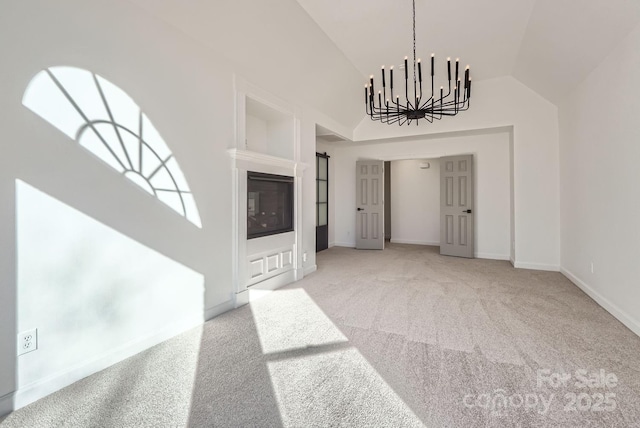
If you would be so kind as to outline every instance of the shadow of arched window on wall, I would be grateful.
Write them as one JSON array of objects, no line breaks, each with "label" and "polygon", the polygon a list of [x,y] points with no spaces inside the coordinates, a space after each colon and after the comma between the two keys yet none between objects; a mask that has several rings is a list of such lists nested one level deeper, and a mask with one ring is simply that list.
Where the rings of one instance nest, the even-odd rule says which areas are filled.
[{"label": "shadow of arched window on wall", "polygon": [[182,171],[172,153],[152,123],[130,96],[118,87],[100,76],[89,71],[72,67],[52,67],[38,73],[31,81],[23,97],[24,105],[130,180],[196,225],[201,228],[199,212]]}]

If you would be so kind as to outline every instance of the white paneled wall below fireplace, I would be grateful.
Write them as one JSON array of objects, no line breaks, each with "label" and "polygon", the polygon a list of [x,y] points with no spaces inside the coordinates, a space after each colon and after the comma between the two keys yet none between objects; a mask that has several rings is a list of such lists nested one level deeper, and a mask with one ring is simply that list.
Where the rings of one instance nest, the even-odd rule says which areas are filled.
[{"label": "white paneled wall below fireplace", "polygon": [[295,237],[294,231],[260,238],[256,238],[248,240],[247,245],[247,258],[246,283],[248,287],[274,277],[293,271],[294,267]]}]

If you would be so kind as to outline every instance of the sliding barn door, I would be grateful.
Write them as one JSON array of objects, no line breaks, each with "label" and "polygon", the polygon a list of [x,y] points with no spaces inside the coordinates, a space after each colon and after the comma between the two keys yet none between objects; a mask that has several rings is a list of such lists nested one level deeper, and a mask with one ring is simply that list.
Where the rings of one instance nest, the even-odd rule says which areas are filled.
[{"label": "sliding barn door", "polygon": [[440,253],[444,255],[474,258],[474,212],[473,155],[457,156],[440,158],[441,181],[440,227]]},{"label": "sliding barn door", "polygon": [[383,161],[357,161],[356,166],[356,240],[356,249],[384,249],[384,205],[383,200],[384,182]]}]

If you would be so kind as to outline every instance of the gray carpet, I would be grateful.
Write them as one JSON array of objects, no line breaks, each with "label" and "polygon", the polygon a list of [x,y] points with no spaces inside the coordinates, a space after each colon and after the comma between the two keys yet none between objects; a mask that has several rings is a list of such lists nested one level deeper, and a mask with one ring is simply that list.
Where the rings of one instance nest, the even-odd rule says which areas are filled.
[{"label": "gray carpet", "polygon": [[[133,426],[256,427],[368,426],[385,427],[425,426],[442,427],[640,427],[640,340],[559,273],[513,269],[508,262],[440,257],[437,248],[392,244],[383,252],[333,248],[318,254],[318,271],[247,306],[232,311],[15,412],[0,423],[0,427],[129,427]],[[589,386],[577,387],[582,378],[589,378]],[[599,382],[602,373],[608,382]]]}]

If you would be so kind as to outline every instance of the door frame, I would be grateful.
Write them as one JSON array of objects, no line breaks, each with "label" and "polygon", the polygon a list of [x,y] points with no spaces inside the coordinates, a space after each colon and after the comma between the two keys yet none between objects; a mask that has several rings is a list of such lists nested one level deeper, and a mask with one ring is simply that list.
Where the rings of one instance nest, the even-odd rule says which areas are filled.
[{"label": "door frame", "polygon": [[[330,157],[326,152],[322,153],[316,152],[316,174],[315,178],[316,184],[316,200],[315,204],[316,216],[316,253],[329,248],[329,205],[330,201],[329,194],[330,179],[329,174],[329,161]],[[327,192],[326,202],[319,202],[318,196],[319,194],[319,181],[325,181]],[[318,164],[320,158],[326,159],[326,181],[319,178]],[[326,224],[322,226],[318,225],[319,221],[319,206],[322,204],[326,205]],[[327,238],[321,240],[319,237]]]},{"label": "door frame", "polygon": [[[489,129],[464,132],[454,132],[441,134],[437,137],[444,139],[451,137],[493,134],[509,133],[509,181],[510,191],[509,195],[510,203],[510,216],[509,227],[510,243],[509,241],[510,255],[509,260],[512,265],[516,266],[516,255],[515,251],[516,239],[516,235],[515,226],[516,222],[515,203],[515,187],[514,183],[515,177],[514,167],[515,163],[514,154],[514,132],[513,127],[498,127]],[[372,151],[371,155],[380,160],[389,162],[405,160],[436,159],[443,157],[469,154],[473,154],[475,160],[477,157],[477,153],[473,148],[470,150],[446,150],[430,151],[426,148],[423,152],[419,150],[411,150],[410,154],[402,155],[387,155],[381,149],[380,153]],[[474,180],[477,186],[477,173],[478,169],[476,163],[474,171]],[[474,229],[476,234],[478,229],[476,224]],[[419,137],[406,137],[413,140]],[[422,136],[422,139],[428,139],[428,136]],[[476,206],[478,202],[476,191]]]}]

